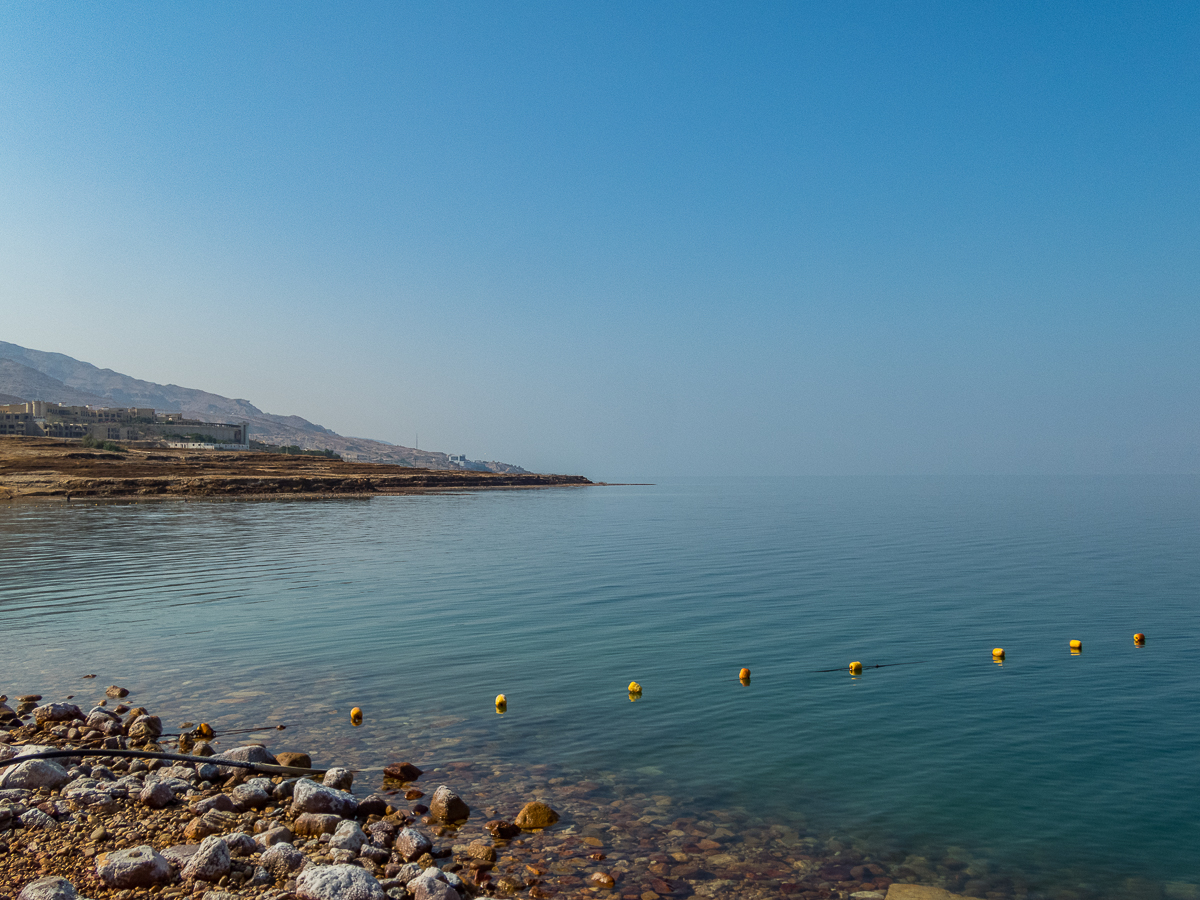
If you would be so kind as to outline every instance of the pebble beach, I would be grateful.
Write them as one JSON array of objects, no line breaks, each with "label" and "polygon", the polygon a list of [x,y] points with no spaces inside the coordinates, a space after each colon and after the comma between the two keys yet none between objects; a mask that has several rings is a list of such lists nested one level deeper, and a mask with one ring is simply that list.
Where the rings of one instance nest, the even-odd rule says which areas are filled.
[{"label": "pebble beach", "polygon": [[[78,756],[11,763],[0,769],[0,895],[2,899],[200,897],[209,900],[258,897],[274,900],[404,900],[464,900],[469,897],[591,897],[638,900],[678,897],[735,898],[796,897],[883,900],[895,882],[960,887],[994,900],[1012,895],[977,879],[953,860],[941,868],[919,859],[887,860],[734,810],[713,810],[709,815],[679,815],[671,796],[646,792],[634,779],[579,780],[541,765],[526,771],[464,762],[396,761],[370,776],[341,767],[316,747],[292,748],[282,730],[277,741],[237,744],[201,723],[167,724],[112,685],[91,707],[29,694],[0,705],[0,762],[47,750],[79,750]],[[317,769],[308,777],[267,776],[221,764],[225,760]],[[187,761],[106,757],[103,751],[134,750],[187,755]]]}]

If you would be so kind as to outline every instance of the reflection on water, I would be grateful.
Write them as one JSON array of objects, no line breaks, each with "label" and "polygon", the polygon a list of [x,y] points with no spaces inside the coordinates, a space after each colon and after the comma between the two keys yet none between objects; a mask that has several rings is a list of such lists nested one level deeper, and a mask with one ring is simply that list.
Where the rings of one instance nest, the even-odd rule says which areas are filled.
[{"label": "reflection on water", "polygon": [[[578,489],[351,501],[17,506],[0,510],[0,626],[5,636],[0,691],[89,695],[114,682],[132,689],[138,702],[186,721],[210,721],[219,729],[286,726],[286,740],[371,770],[402,756],[564,766],[587,773],[663,772],[673,794],[702,809],[743,807],[785,824],[810,826],[937,861],[952,855],[1066,885],[1120,885],[1132,877],[1184,885],[1200,883],[1197,758],[1200,736],[1196,593],[1200,580],[1200,493],[1194,478],[956,485],[819,479],[676,481],[652,487]],[[753,670],[753,687],[733,679],[743,666]],[[352,707],[364,710],[361,728],[349,722]],[[1088,650],[1063,654],[1076,639]]]}]

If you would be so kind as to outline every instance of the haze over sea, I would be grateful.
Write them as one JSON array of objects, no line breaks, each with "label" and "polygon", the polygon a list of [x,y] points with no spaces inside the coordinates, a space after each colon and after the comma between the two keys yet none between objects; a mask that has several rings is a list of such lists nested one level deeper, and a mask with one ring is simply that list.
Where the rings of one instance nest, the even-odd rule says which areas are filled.
[{"label": "haze over sea", "polygon": [[[6,691],[89,695],[97,684],[121,683],[154,710],[227,729],[284,721],[289,747],[323,749],[367,770],[393,760],[396,749],[437,734],[439,755],[641,774],[693,808],[745,807],[764,817],[883,849],[940,858],[952,852],[1031,879],[1042,889],[1118,890],[1128,877],[1171,883],[1169,895],[1184,896],[1199,879],[1199,669],[1200,479],[1171,476],[953,481],[797,477],[672,479],[649,485],[309,502],[157,502],[125,505],[31,504],[0,508],[0,678]],[[644,686],[643,699],[631,704],[624,687],[634,678]],[[347,710],[362,706],[366,724],[352,729]],[[849,676],[850,660],[884,667]],[[503,717],[491,705],[499,691],[510,699]],[[1008,652],[1002,666],[989,658],[995,645]],[[748,687],[736,679],[741,666],[753,669]]]}]

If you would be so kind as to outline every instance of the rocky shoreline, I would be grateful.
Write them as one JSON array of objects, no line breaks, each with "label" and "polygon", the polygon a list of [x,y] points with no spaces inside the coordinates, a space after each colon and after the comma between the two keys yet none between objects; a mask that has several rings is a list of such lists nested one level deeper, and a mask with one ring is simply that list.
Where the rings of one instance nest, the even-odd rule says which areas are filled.
[{"label": "rocky shoreline", "polygon": [[[525,772],[515,777],[497,770],[478,778],[469,762],[420,767],[399,759],[370,781],[336,765],[308,776],[266,775],[222,765],[222,760],[311,768],[313,752],[249,744],[218,750],[222,739],[204,724],[186,723],[169,735],[160,719],[125,698],[115,686],[89,709],[31,694],[0,706],[0,762],[46,750],[80,751],[69,759],[24,761],[0,768],[0,900],[69,900],[73,897],[305,900],[464,900],[474,897],[594,897],[610,900],[793,896],[813,900],[852,897],[858,900],[932,900],[952,896],[934,886],[914,895],[919,871],[865,855],[854,848],[717,810],[707,817],[673,815],[671,797],[626,791],[622,786]],[[84,750],[124,750],[187,754],[187,761],[130,759],[84,755]],[[480,784],[496,785],[481,797]]]},{"label": "rocky shoreline", "polygon": [[419,469],[404,466],[257,452],[209,452],[169,449],[126,449],[119,453],[84,448],[77,442],[43,438],[0,436],[0,500],[12,501],[53,499],[76,500],[174,498],[227,498],[248,499],[274,497],[309,499],[325,497],[362,497],[469,490],[519,489],[592,485],[583,476]]}]

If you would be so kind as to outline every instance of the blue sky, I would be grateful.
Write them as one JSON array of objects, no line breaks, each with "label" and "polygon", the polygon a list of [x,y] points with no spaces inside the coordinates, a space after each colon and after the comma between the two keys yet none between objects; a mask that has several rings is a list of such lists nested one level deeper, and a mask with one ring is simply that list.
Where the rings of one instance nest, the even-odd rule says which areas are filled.
[{"label": "blue sky", "polygon": [[350,433],[479,457],[602,478],[729,471],[811,474],[1200,472],[1200,6],[1184,3],[361,3],[51,4],[12,2],[0,8],[0,337],[153,380],[205,388]]}]

